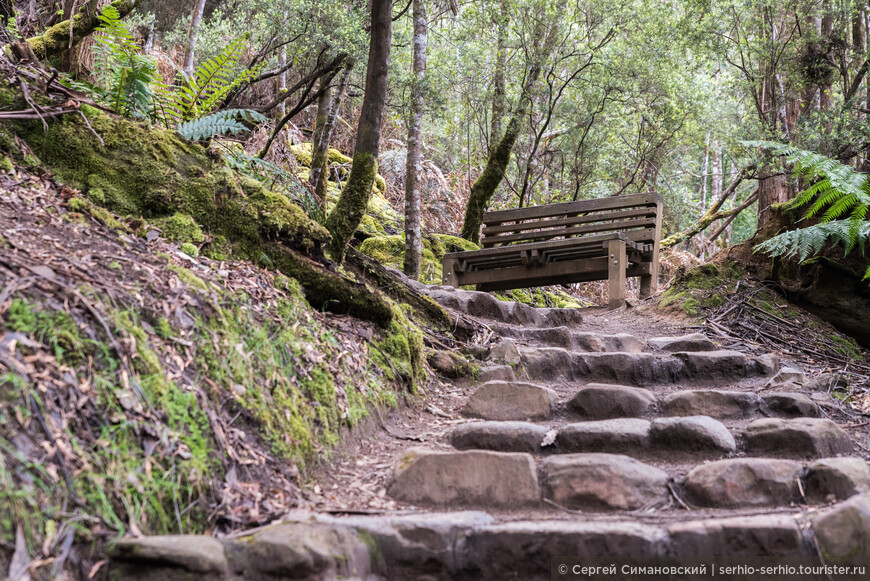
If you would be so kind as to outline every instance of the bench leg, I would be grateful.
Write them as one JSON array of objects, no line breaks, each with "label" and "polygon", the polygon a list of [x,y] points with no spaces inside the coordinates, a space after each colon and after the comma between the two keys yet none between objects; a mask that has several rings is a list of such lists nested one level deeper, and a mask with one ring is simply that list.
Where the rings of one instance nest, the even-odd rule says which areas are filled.
[{"label": "bench leg", "polygon": [[449,286],[458,287],[458,278],[456,268],[458,261],[452,258],[446,258],[443,260],[442,275],[442,285]]},{"label": "bench leg", "polygon": [[658,275],[658,260],[652,262],[650,266],[650,275],[645,275],[640,277],[640,298],[647,298],[653,295],[657,291]]},{"label": "bench leg", "polygon": [[626,291],[626,270],[627,264],[626,247],[625,242],[618,240],[611,240],[607,242],[608,264],[608,286],[609,308],[618,308],[625,305]]}]

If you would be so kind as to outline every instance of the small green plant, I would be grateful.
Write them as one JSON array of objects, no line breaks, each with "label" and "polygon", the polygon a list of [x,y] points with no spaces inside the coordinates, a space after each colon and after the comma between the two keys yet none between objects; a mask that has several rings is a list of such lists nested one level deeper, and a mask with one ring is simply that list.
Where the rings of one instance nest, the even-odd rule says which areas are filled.
[{"label": "small green plant", "polygon": [[[817,153],[778,143],[760,141],[745,143],[750,146],[760,147],[785,158],[786,163],[793,165],[795,175],[813,183],[788,204],[790,208],[805,208],[804,219],[820,216],[820,223],[779,234],[755,247],[756,252],[760,251],[772,256],[785,256],[803,261],[819,253],[823,248],[832,243],[843,245],[847,254],[858,247],[864,253],[865,242],[870,234],[868,211],[870,207],[870,186],[867,175],[857,172],[854,168]],[[870,279],[870,267],[863,278]]]},{"label": "small green plant", "polygon": [[249,109],[226,109],[209,114],[199,118],[183,122],[177,126],[176,131],[185,138],[194,141],[203,141],[215,136],[222,136],[246,132],[248,128],[242,122],[246,121],[255,124],[269,121],[264,115]]}]

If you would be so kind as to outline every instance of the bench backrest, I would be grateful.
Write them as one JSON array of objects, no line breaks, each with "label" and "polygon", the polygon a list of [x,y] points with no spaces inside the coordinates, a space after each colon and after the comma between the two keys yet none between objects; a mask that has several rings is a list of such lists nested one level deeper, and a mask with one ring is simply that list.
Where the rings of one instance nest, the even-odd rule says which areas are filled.
[{"label": "bench backrest", "polygon": [[649,193],[529,207],[525,208],[490,212],[484,213],[482,248],[577,237],[592,234],[623,232],[630,240],[647,246],[646,250],[657,258],[661,227],[663,200],[658,194]]}]

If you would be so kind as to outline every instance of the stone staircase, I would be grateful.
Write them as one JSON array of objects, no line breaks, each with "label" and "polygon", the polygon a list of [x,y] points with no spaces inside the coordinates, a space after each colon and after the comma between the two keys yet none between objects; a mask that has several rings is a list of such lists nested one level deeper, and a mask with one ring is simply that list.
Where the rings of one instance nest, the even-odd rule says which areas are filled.
[{"label": "stone staircase", "polygon": [[[847,430],[832,419],[823,399],[802,387],[809,381],[799,370],[782,366],[776,357],[721,350],[703,334],[657,337],[587,332],[576,310],[538,309],[498,301],[486,293],[418,286],[449,309],[484,320],[497,340],[460,414],[469,421],[455,425],[434,445],[408,447],[397,459],[387,492],[402,508],[389,514],[340,516],[303,512],[288,515],[284,522],[238,538],[160,537],[119,542],[112,563],[113,574],[125,579],[387,579],[454,580],[652,578],[641,567],[693,567],[664,579],[708,578],[715,567],[761,561],[765,566],[812,566],[814,575],[778,577],[808,579],[870,579],[870,468]],[[829,578],[822,564],[866,567]],[[604,567],[598,576],[574,574],[592,565]],[[716,577],[740,579],[765,578],[717,573]]]}]

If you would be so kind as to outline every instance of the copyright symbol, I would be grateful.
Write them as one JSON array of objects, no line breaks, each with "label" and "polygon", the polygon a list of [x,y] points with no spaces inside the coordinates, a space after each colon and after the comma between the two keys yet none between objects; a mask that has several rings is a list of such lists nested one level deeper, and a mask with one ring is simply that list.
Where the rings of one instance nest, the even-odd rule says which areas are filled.
[{"label": "copyright symbol", "polygon": [[563,575],[567,574],[568,570],[568,566],[565,564],[561,564],[558,569],[559,569],[559,573]]}]

